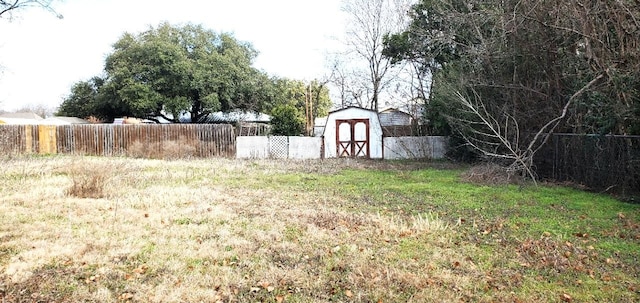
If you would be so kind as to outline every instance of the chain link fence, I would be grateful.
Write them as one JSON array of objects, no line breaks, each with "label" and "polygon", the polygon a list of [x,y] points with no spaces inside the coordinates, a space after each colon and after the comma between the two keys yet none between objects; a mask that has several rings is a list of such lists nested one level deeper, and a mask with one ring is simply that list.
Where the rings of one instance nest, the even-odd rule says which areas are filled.
[{"label": "chain link fence", "polygon": [[535,163],[537,172],[540,178],[553,180],[561,182],[568,182],[587,187],[589,189],[600,192],[612,193],[635,202],[640,202],[640,136],[599,135],[553,134],[545,148],[538,152]]}]

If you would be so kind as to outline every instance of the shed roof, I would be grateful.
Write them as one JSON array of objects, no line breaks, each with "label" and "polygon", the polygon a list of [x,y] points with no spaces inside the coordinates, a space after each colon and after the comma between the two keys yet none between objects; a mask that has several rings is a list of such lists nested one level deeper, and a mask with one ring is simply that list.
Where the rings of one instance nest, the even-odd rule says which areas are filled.
[{"label": "shed roof", "polygon": [[375,113],[377,113],[376,111],[369,109],[361,107],[355,106],[348,106],[343,108],[335,110],[329,112],[329,116],[330,115],[333,113],[334,113],[351,109],[356,109],[368,111]]}]

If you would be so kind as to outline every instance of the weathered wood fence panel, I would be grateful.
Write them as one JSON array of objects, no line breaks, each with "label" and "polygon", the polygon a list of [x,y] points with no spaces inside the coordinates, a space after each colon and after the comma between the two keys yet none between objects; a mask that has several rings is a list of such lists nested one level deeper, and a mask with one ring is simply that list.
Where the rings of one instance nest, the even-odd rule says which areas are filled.
[{"label": "weathered wood fence panel", "polygon": [[0,125],[0,155],[12,155],[38,152],[38,125]]},{"label": "weathered wood fence panel", "polygon": [[56,126],[4,125],[0,126],[0,150],[3,154],[56,153],[107,156],[116,156],[123,155],[139,157],[160,158],[195,157],[235,157],[235,130],[232,125],[216,124],[181,124],[159,125],[126,125],[92,124],[90,125],[64,125]]}]

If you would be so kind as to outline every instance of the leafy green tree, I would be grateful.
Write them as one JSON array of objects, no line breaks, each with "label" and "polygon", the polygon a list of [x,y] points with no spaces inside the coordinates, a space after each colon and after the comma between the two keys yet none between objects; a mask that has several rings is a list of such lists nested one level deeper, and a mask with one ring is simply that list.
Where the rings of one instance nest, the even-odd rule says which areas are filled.
[{"label": "leafy green tree", "polygon": [[317,117],[326,116],[333,105],[327,85],[327,81],[323,82],[318,80],[312,80],[307,86],[313,100],[312,108],[313,114],[313,118]]},{"label": "leafy green tree", "polygon": [[516,118],[522,132],[530,132],[541,127],[562,112],[569,98],[579,92],[573,99],[561,124],[556,130],[565,132],[633,134],[637,133],[639,117],[635,114],[640,106],[640,99],[637,92],[640,85],[640,50],[636,45],[640,44],[640,37],[633,32],[640,27],[640,4],[636,1],[592,1],[587,4],[547,1],[536,2],[436,0],[422,0],[410,11],[412,21],[404,33],[386,36],[384,53],[395,61],[416,60],[434,73],[434,87],[431,102],[440,102],[455,113],[457,96],[448,93],[456,90],[466,95],[473,95],[483,100],[485,105]]},{"label": "leafy green tree", "polygon": [[274,87],[273,97],[269,108],[273,108],[279,105],[287,104],[291,105],[303,113],[307,104],[306,100],[310,97],[313,99],[313,117],[323,116],[327,114],[332,105],[328,89],[326,82],[322,82],[315,80],[306,83],[300,80],[294,80],[285,78],[273,79]]},{"label": "leafy green tree", "polygon": [[[165,23],[136,35],[126,33],[113,45],[114,51],[106,57],[104,83],[97,87],[92,114],[96,116],[111,118],[123,115],[150,118],[162,117],[170,121],[179,122],[179,117],[185,113],[189,114],[192,122],[203,121],[210,114],[217,111],[228,111],[235,109],[260,111],[269,97],[263,93],[263,88],[270,85],[268,77],[250,65],[258,53],[247,43],[238,41],[228,34],[217,34],[198,25],[188,25],[177,27]],[[75,90],[64,103],[82,98],[83,91],[78,90],[79,96],[75,96]],[[68,108],[65,103],[60,108]]]},{"label": "leafy green tree", "polygon": [[308,82],[283,78],[278,79],[273,79],[273,83],[270,102],[268,108],[264,108],[267,112],[272,114],[275,109],[283,105],[288,105],[294,107],[302,116],[308,132],[312,129],[314,118],[327,115],[329,109],[331,108],[332,104],[326,82],[322,82],[315,80]]},{"label": "leafy green tree", "polygon": [[90,80],[78,82],[73,85],[70,95],[66,98],[58,109],[56,113],[57,116],[69,116],[74,117],[87,118],[93,115],[97,112],[96,108],[98,105],[97,100],[99,87],[103,85],[104,81],[101,77],[95,77]]},{"label": "leafy green tree", "polygon": [[304,130],[304,120],[301,114],[294,106],[286,104],[276,106],[271,113],[272,135],[292,136],[296,136],[302,134]]}]

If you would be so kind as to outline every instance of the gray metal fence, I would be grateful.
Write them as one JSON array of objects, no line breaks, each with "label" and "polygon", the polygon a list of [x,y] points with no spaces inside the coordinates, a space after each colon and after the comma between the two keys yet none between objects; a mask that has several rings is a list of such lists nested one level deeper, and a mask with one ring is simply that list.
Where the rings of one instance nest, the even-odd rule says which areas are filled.
[{"label": "gray metal fence", "polygon": [[570,182],[586,186],[594,190],[611,193],[633,198],[640,196],[640,136],[594,135],[564,134],[553,134],[545,148],[539,152],[536,158],[536,169],[540,177],[547,178],[562,182]]}]

